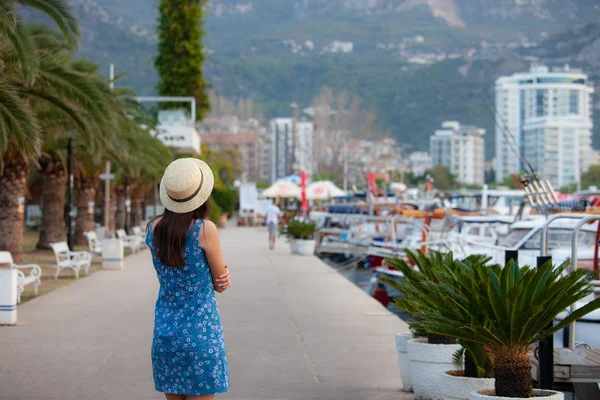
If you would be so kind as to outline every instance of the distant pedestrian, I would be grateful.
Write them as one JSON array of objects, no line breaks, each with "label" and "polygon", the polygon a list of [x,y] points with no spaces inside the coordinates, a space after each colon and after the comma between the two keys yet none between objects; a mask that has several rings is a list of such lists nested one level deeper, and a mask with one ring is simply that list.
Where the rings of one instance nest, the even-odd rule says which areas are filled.
[{"label": "distant pedestrian", "polygon": [[166,210],[149,224],[146,241],[150,249],[160,285],[160,289],[155,308],[155,320],[151,359],[156,390],[165,393],[166,400],[213,400],[216,394],[229,391],[229,376],[224,337],[215,292],[222,293],[231,286],[231,276],[223,260],[218,230],[214,223],[206,219],[210,213],[210,196],[214,183],[214,177],[208,165],[202,161],[192,158],[185,158],[174,161],[167,167],[160,185],[160,199]]},{"label": "distant pedestrian", "polygon": [[279,219],[282,213],[278,206],[275,203],[275,199],[269,206],[266,211],[266,223],[268,227],[269,237],[269,246],[272,251],[275,247],[276,241],[277,232],[278,234]]}]

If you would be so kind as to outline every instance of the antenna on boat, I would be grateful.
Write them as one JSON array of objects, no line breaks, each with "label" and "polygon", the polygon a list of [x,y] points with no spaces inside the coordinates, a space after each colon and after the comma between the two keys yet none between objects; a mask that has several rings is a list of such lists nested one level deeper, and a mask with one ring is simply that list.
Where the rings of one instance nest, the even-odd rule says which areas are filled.
[{"label": "antenna on boat", "polygon": [[[542,180],[537,173],[527,158],[516,149],[518,145],[514,136],[511,131],[507,127],[506,121],[496,108],[492,100],[485,90],[479,89],[479,95],[484,101],[484,107],[493,119],[495,125],[500,131],[506,140],[511,150],[518,159],[521,166],[526,173],[521,179],[521,183],[524,189],[528,201],[532,207],[540,207],[547,209],[558,206],[558,200],[553,188],[549,180]],[[502,122],[502,127],[498,122],[498,117]]]}]

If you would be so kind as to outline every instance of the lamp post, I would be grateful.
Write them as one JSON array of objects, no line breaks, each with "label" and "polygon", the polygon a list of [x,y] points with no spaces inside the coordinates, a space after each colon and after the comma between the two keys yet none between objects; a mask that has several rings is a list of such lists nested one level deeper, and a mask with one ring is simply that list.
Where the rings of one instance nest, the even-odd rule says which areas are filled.
[{"label": "lamp post", "polygon": [[66,217],[67,227],[67,242],[69,249],[73,250],[73,240],[72,217],[72,206],[73,184],[73,149],[72,138],[69,138],[67,146],[68,158],[67,165],[68,181],[67,200],[68,208]]}]

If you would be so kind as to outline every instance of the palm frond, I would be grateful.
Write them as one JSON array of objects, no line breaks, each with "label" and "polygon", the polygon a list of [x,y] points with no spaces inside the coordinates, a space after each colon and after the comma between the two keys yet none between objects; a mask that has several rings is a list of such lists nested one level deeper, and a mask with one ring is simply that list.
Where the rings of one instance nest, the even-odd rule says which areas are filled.
[{"label": "palm frond", "polygon": [[50,17],[60,30],[73,50],[77,45],[80,34],[79,24],[76,16],[72,9],[65,0],[18,0],[24,5],[40,11]]}]

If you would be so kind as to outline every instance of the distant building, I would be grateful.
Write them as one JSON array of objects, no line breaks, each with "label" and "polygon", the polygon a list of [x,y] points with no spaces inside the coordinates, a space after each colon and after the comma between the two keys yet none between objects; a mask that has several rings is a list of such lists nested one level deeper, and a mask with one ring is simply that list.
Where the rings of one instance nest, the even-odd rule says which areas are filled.
[{"label": "distant building", "polygon": [[[579,181],[581,172],[585,171],[594,160],[592,145],[592,94],[594,89],[588,82],[587,75],[577,70],[566,69],[550,71],[546,66],[534,66],[527,72],[499,78],[496,82],[496,108],[498,113],[496,135],[496,181],[501,182],[507,175],[523,171],[519,159],[524,156],[543,179],[548,179],[556,189]],[[510,134],[514,139],[507,139],[505,134]]]},{"label": "distant building", "polygon": [[314,150],[314,125],[312,121],[300,120],[296,121],[292,118],[274,118],[270,124],[270,153],[271,169],[270,180],[273,182],[279,179],[294,173],[298,173],[304,169],[310,177],[314,172]]},{"label": "distant building", "polygon": [[430,138],[430,154],[434,165],[443,165],[453,174],[458,181],[464,184],[472,184],[483,185],[485,177],[485,162],[484,158],[485,152],[484,140],[485,130],[472,126],[461,126],[460,122],[452,121],[447,121],[442,124],[442,129],[436,130],[435,134]]},{"label": "distant building", "polygon": [[418,176],[424,175],[427,170],[431,169],[433,165],[431,157],[428,152],[413,152],[408,157],[410,165],[410,168],[413,173]]},{"label": "distant building", "polygon": [[352,139],[348,140],[348,149],[347,154],[349,167],[354,170],[365,173],[372,171],[378,173],[382,173],[399,169],[401,166],[400,154],[395,140],[390,138],[376,140]]},{"label": "distant building", "polygon": [[299,172],[303,170],[311,177],[314,173],[315,158],[314,139],[314,125],[312,121],[298,121],[296,124],[296,134],[295,139],[293,167],[294,172]]},{"label": "distant building", "polygon": [[333,41],[329,44],[323,48],[322,52],[325,53],[352,53],[354,49],[354,46],[352,42]]},{"label": "distant building", "polygon": [[241,132],[239,133],[213,133],[201,135],[204,143],[214,150],[223,150],[231,148],[237,149],[241,154],[243,159],[242,164],[243,173],[240,179],[244,182],[268,181],[268,164],[264,162],[267,158],[268,150],[265,145],[263,137],[257,132]]}]

